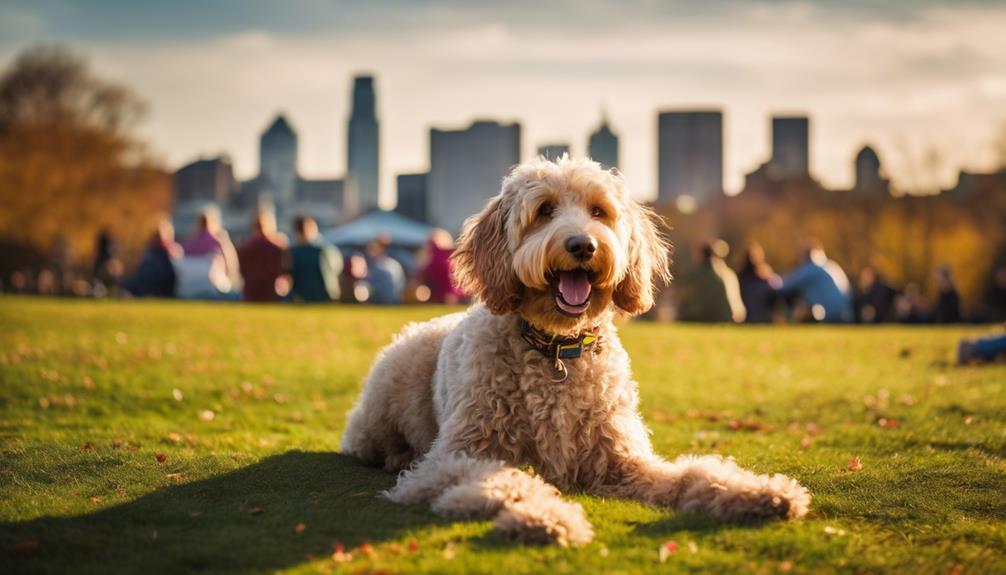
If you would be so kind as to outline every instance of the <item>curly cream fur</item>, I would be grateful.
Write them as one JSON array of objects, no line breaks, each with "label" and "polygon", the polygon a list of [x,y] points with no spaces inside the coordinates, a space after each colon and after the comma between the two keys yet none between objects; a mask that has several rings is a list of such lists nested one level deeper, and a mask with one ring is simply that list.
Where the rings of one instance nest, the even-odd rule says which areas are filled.
[{"label": "curly cream fur", "polygon": [[[731,460],[713,456],[683,456],[668,462],[653,453],[648,431],[639,414],[637,385],[631,376],[629,359],[612,324],[616,316],[637,314],[653,306],[653,282],[667,279],[668,249],[653,214],[629,198],[619,176],[589,161],[564,159],[554,162],[538,159],[516,167],[485,211],[468,220],[455,257],[460,283],[485,301],[464,312],[409,326],[378,356],[348,423],[340,450],[400,473],[397,485],[385,495],[398,503],[429,503],[434,511],[451,517],[494,518],[495,529],[517,540],[579,545],[590,541],[594,533],[580,505],[563,499],[559,490],[576,490],[706,513],[727,520],[801,517],[808,511],[811,496],[797,481],[781,475],[761,475],[742,469]],[[519,335],[520,318],[552,333],[570,334],[598,325],[604,342],[600,350],[567,362],[568,378],[556,383],[553,362],[530,347]],[[590,308],[573,318],[557,311],[548,283],[551,272],[583,266],[592,271]],[[599,242],[596,256],[586,263],[571,261],[561,242],[570,234],[589,234]],[[555,207],[546,217],[539,208],[544,201]],[[533,474],[517,469],[529,465]]]}]

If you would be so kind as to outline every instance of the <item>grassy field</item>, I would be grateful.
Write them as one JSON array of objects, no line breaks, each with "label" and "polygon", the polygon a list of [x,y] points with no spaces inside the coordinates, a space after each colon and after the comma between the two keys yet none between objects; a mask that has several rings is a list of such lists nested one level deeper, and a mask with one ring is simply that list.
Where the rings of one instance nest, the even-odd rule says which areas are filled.
[{"label": "grassy field", "polygon": [[[799,478],[815,496],[810,517],[799,522],[737,526],[634,503],[578,495],[596,529],[596,541],[580,549],[511,545],[490,532],[490,522],[451,522],[417,508],[396,506],[377,497],[395,478],[335,453],[345,418],[373,355],[406,322],[444,313],[440,308],[291,307],[174,303],[66,301],[0,297],[0,572],[274,572],[522,573],[789,572],[1005,573],[1006,561],[1006,366],[956,367],[951,360],[958,337],[983,333],[983,328],[731,328],[631,323],[621,330],[642,390],[643,408],[658,450],[668,456],[689,452],[728,454],[759,472],[780,471]],[[678,547],[661,562],[659,549],[670,540]]]}]

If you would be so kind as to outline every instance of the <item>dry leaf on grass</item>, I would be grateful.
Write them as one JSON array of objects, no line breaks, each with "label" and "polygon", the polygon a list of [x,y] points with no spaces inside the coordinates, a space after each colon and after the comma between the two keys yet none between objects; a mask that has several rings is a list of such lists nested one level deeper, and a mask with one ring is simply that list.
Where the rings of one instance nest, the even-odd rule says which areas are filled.
[{"label": "dry leaf on grass", "polygon": [[851,472],[855,473],[863,471],[863,466],[861,461],[859,457],[855,457],[849,459],[847,463],[846,469]]},{"label": "dry leaf on grass", "polygon": [[299,535],[304,533],[306,529],[306,525],[302,522],[297,524],[294,528],[295,533]]},{"label": "dry leaf on grass", "polygon": [[156,460],[160,463],[164,463],[165,462],[167,458],[166,454],[165,454],[161,452],[157,452],[155,456]]},{"label": "dry leaf on grass", "polygon": [[666,562],[669,558],[677,553],[679,549],[678,544],[673,540],[668,540],[659,547],[659,558],[661,563]]}]

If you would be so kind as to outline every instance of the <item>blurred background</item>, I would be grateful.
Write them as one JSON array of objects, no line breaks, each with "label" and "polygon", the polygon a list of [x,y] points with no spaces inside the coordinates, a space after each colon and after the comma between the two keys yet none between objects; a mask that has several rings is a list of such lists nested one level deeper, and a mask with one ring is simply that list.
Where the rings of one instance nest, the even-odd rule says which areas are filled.
[{"label": "blurred background", "polygon": [[675,283],[665,289],[652,317],[663,320],[742,322],[953,322],[1006,320],[1006,57],[1006,2],[763,0],[560,2],[241,1],[142,3],[124,1],[6,0],[0,4],[0,285],[5,292],[85,297],[163,297],[263,301],[406,303],[466,301],[450,280],[449,255],[463,220],[486,204],[511,166],[532,157],[587,156],[622,173],[637,200],[652,204],[673,229]]}]

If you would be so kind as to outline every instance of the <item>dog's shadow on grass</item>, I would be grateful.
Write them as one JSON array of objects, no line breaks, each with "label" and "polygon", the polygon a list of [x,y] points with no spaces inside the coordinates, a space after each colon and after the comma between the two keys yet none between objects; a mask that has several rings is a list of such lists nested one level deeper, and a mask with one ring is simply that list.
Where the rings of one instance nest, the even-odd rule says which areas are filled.
[{"label": "dog's shadow on grass", "polygon": [[379,497],[379,491],[393,485],[396,477],[339,454],[291,451],[223,475],[164,488],[134,500],[82,516],[42,518],[20,523],[0,523],[0,537],[5,547],[0,558],[3,572],[115,572],[148,573],[199,571],[266,572],[292,566],[331,554],[334,539],[350,549],[366,541],[375,543],[400,537],[408,530],[436,523],[447,523],[424,508],[395,505]]}]

